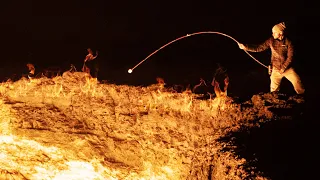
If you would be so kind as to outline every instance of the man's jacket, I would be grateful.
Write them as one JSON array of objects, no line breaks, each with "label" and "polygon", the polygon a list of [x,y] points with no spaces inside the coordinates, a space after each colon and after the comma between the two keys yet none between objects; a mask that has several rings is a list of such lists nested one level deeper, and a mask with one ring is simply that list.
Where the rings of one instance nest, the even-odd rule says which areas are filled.
[{"label": "man's jacket", "polygon": [[294,52],[294,48],[292,42],[287,38],[286,37],[282,40],[278,40],[271,37],[264,42],[258,45],[246,45],[246,50],[248,51],[255,52],[259,52],[264,51],[270,48],[271,50],[271,63],[273,67],[279,70],[285,70],[290,67],[293,59]]}]

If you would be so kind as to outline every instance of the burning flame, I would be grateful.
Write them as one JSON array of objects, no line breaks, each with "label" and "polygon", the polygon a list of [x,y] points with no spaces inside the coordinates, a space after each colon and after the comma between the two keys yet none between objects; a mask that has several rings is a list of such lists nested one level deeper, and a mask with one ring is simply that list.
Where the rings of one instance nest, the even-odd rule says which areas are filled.
[{"label": "burning flame", "polygon": [[[18,82],[7,82],[0,85],[0,95],[7,98],[8,103],[0,99],[1,108],[0,113],[0,177],[22,179],[82,179],[86,180],[95,179],[160,179],[179,179],[185,176],[190,165],[193,152],[197,149],[199,141],[202,137],[212,134],[211,130],[199,130],[199,119],[193,121],[192,117],[207,116],[200,122],[209,128],[213,124],[207,120],[217,114],[217,107],[221,107],[221,99],[226,96],[226,88],[222,91],[216,86],[217,98],[207,101],[196,100],[196,95],[189,92],[185,93],[174,93],[166,91],[164,87],[165,83],[162,78],[157,78],[158,84],[155,91],[148,88],[135,88],[127,86],[118,86],[110,84],[100,84],[97,79],[89,78],[82,73],[78,75],[78,80],[66,79],[71,74],[65,74],[51,79],[47,78],[36,79],[22,79]],[[186,121],[169,119],[176,116],[186,119]],[[182,155],[179,149],[185,149],[189,154]],[[160,131],[167,134],[161,136]],[[162,115],[168,119],[161,119]]]}]

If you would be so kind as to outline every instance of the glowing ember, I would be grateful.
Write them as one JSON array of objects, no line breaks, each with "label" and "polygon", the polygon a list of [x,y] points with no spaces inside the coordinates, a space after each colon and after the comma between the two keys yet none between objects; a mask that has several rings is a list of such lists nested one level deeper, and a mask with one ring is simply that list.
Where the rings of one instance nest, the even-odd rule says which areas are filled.
[{"label": "glowing ember", "polygon": [[128,73],[132,73],[132,69],[130,69],[129,68]]}]

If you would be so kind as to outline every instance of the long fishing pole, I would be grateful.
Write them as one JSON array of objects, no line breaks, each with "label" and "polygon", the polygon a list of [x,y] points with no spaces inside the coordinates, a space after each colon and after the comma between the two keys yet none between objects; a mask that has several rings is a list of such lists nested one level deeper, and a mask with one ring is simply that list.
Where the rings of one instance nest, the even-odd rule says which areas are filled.
[{"label": "long fishing pole", "polygon": [[[237,40],[230,36],[226,34],[220,32],[212,31],[204,31],[202,32],[198,32],[186,35],[173,40],[166,44],[160,47],[160,48],[153,52],[144,59],[141,61],[136,65],[132,68],[128,70],[128,73],[132,73],[132,71],[142,63],[148,59],[150,57],[165,47],[177,41],[191,36],[203,34],[217,34],[225,36],[231,39],[237,43],[238,44],[239,42]],[[245,50],[244,50],[249,56],[261,65],[265,67],[266,68],[268,68],[269,67],[265,65],[252,56],[252,55]]]}]

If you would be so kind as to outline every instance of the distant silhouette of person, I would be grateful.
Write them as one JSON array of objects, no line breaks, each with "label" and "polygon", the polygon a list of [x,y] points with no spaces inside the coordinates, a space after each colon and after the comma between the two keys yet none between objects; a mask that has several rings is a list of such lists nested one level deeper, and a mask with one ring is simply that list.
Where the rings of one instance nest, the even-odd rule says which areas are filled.
[{"label": "distant silhouette of person", "polygon": [[91,77],[96,78],[97,78],[98,69],[98,65],[95,59],[96,59],[98,55],[98,51],[97,50],[95,55],[94,57],[93,52],[91,48],[89,48],[87,49],[88,53],[88,55],[87,53],[85,60],[84,58],[84,63],[82,69],[82,71],[87,73],[91,75]]},{"label": "distant silhouette of person", "polygon": [[27,63],[26,66],[27,66],[29,71],[27,76],[29,77],[27,78],[33,78],[35,75],[35,68],[33,64],[29,63]]},{"label": "distant silhouette of person", "polygon": [[241,43],[238,43],[239,48],[245,50],[253,52],[261,52],[271,48],[271,73],[270,80],[271,78],[270,89],[271,92],[276,92],[280,90],[280,84],[283,77],[287,78],[292,84],[296,93],[299,94],[304,94],[305,90],[303,85],[299,76],[296,72],[292,65],[294,58],[294,47],[292,41],[288,38],[285,35],[286,26],[284,22],[274,25],[272,29],[272,37],[269,38],[264,42],[258,45],[245,45]]}]

